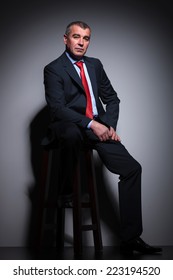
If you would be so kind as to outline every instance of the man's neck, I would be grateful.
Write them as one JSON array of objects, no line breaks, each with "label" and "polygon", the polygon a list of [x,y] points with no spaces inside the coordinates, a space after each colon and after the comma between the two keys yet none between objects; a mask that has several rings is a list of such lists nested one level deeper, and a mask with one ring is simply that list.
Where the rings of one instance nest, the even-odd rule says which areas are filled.
[{"label": "man's neck", "polygon": [[79,57],[80,56],[75,56],[67,50],[65,51],[68,57],[69,56],[72,60],[77,61],[84,59],[83,58],[83,56]]}]

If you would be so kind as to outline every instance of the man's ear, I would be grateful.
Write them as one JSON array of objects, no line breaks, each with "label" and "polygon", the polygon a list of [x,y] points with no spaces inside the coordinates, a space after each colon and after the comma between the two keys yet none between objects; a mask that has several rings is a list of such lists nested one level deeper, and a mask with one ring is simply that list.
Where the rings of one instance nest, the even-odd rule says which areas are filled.
[{"label": "man's ear", "polygon": [[67,36],[68,35],[64,34],[64,44],[67,44]]}]

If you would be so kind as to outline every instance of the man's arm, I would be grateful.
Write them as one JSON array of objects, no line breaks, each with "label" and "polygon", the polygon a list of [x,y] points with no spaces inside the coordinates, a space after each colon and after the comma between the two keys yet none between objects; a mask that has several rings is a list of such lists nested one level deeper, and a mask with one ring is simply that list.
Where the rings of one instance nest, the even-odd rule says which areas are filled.
[{"label": "man's arm", "polygon": [[112,127],[116,130],[116,128],[119,116],[119,105],[120,101],[115,90],[114,89],[105,71],[101,62],[99,60],[99,64],[96,70],[96,74],[99,82],[98,88],[99,86],[99,96],[105,106],[106,112],[103,120]]},{"label": "man's arm", "polygon": [[[104,103],[106,111],[104,115],[101,118],[103,122],[103,123],[100,123],[94,120],[91,122],[90,127],[94,133],[100,140],[101,141],[113,140],[114,141],[121,141],[119,136],[117,135],[116,130],[119,114],[119,105],[120,101],[107,76],[103,68],[103,67],[102,63],[98,60],[96,60],[96,73],[98,82],[99,96],[103,103]],[[104,125],[104,123],[107,124],[108,125]]]}]

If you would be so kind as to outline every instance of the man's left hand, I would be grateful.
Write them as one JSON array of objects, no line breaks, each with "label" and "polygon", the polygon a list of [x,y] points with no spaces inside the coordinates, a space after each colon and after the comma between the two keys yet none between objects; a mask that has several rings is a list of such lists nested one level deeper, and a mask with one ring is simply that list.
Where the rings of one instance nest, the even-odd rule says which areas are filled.
[{"label": "man's left hand", "polygon": [[117,141],[121,141],[120,137],[118,135],[112,126],[111,128],[110,126],[109,133],[109,138],[112,140]]}]

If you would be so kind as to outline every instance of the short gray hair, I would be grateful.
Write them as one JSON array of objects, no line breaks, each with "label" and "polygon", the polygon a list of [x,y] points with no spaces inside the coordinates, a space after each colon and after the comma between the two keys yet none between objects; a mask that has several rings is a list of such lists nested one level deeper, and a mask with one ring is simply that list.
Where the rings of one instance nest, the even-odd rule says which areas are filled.
[{"label": "short gray hair", "polygon": [[91,29],[89,25],[82,21],[74,21],[70,23],[69,23],[66,28],[65,33],[67,36],[69,34],[71,30],[71,26],[76,25],[80,26],[82,29],[88,29],[86,28],[90,29],[91,32]]}]

